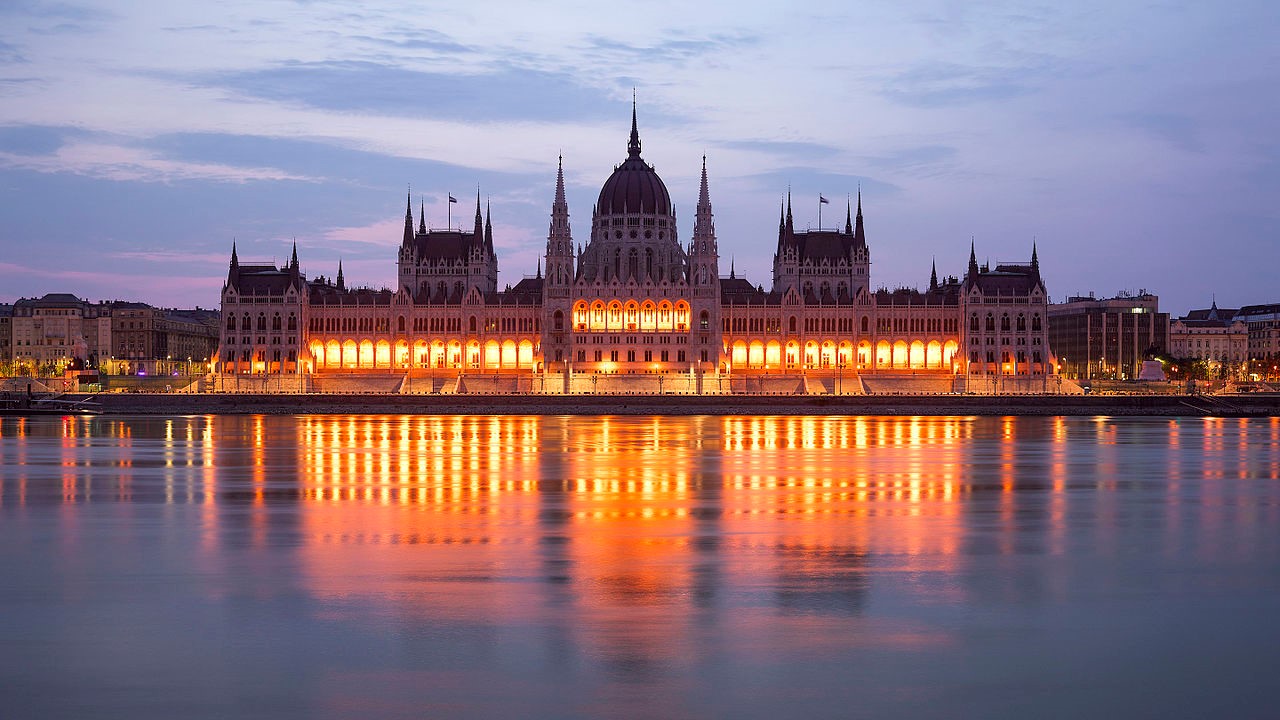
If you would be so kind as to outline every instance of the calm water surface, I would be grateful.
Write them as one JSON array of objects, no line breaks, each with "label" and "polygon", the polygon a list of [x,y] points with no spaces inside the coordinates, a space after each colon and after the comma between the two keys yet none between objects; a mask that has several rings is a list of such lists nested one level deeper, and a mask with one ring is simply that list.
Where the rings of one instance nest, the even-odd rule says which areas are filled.
[{"label": "calm water surface", "polygon": [[0,718],[726,717],[1280,718],[1280,420],[1061,418],[683,418],[304,416],[0,420]]}]

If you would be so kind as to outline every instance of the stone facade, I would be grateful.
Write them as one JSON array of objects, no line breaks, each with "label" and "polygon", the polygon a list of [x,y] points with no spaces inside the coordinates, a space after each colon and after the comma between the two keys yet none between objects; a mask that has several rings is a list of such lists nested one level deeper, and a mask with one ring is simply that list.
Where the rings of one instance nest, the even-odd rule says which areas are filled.
[{"label": "stone facade", "polygon": [[1249,331],[1246,323],[1237,318],[1238,310],[1217,308],[1215,301],[1209,309],[1193,310],[1188,315],[1171,321],[1169,335],[1169,352],[1173,357],[1233,363],[1242,363],[1249,358]]},{"label": "stone facade", "polygon": [[477,201],[471,229],[429,229],[407,204],[394,289],[348,289],[339,269],[336,280],[306,278],[299,272],[296,248],[288,265],[240,265],[234,249],[224,292],[220,370],[229,376],[307,373],[320,380],[361,375],[400,375],[422,390],[440,391],[440,377],[451,378],[449,387],[506,392],[864,392],[1040,389],[1057,368],[1048,344],[1048,302],[1034,246],[1029,263],[978,266],[973,246],[965,276],[939,279],[935,268],[927,289],[872,290],[869,252],[860,195],[856,213],[848,206],[843,229],[796,231],[789,197],[781,209],[770,289],[730,273],[723,278],[705,156],[691,237],[681,241],[674,206],[663,181],[643,158],[634,109],[626,159],[608,177],[592,210],[584,244],[574,241],[560,161],[544,256],[535,275],[499,291],[490,212]]}]

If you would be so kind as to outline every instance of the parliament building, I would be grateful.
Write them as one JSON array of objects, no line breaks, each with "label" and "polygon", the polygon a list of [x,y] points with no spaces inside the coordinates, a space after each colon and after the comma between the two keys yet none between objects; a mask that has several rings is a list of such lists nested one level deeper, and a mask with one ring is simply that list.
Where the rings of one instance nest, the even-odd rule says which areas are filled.
[{"label": "parliament building", "polygon": [[222,298],[222,329],[217,371],[224,389],[466,393],[735,393],[1052,392],[1056,362],[1047,344],[1048,300],[1034,246],[1028,263],[979,266],[972,243],[964,277],[939,277],[934,267],[927,289],[873,290],[861,199],[847,210],[843,228],[795,230],[789,198],[781,209],[769,288],[722,270],[705,158],[691,236],[683,241],[667,186],[642,156],[634,106],[627,155],[602,185],[586,233],[572,234],[562,166],[558,167],[545,252],[535,275],[500,290],[489,209],[477,202],[471,229],[428,229],[422,208],[416,222],[408,203],[393,289],[348,288],[340,264],[335,277],[308,278],[300,271],[296,245],[287,265],[241,264],[234,246]]}]

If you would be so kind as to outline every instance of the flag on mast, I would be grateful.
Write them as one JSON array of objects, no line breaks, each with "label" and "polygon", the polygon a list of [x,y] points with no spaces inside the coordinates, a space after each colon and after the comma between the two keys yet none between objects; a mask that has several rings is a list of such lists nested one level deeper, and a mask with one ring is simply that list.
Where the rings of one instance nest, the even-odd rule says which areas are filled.
[{"label": "flag on mast", "polygon": [[448,197],[448,202],[451,203],[457,203],[458,201],[455,197],[450,194],[446,197]]},{"label": "flag on mast", "polygon": [[820,194],[819,198],[820,204],[829,204],[829,200]]}]

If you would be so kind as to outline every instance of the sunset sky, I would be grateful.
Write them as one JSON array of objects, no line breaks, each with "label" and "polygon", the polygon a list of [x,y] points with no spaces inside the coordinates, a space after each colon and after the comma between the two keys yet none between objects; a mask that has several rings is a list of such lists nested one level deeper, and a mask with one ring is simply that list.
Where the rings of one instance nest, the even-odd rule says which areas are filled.
[{"label": "sunset sky", "polygon": [[1245,0],[1227,3],[1083,2],[534,3],[314,2],[2,2],[0,15],[0,303],[55,291],[172,306],[216,307],[233,239],[243,260],[284,261],[295,238],[304,273],[331,276],[342,259],[348,285],[392,285],[407,187],[434,227],[445,226],[447,192],[459,198],[453,218],[469,224],[478,190],[492,208],[501,287],[533,273],[544,246],[558,155],[563,154],[575,238],[584,241],[593,201],[614,165],[624,159],[634,87],[645,157],[669,185],[684,241],[691,236],[701,157],[706,154],[723,268],[769,286],[779,204],[791,188],[797,227],[816,226],[819,192],[829,199],[822,224],[842,226],[846,200],[861,188],[875,286],[926,286],[934,257],[941,275],[962,274],[973,237],[980,260],[1026,262],[1034,238],[1051,296],[1149,290],[1176,316],[1194,307],[1280,302],[1276,280],[1280,238],[1280,2]]}]

